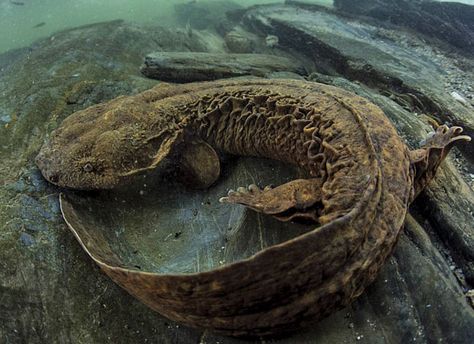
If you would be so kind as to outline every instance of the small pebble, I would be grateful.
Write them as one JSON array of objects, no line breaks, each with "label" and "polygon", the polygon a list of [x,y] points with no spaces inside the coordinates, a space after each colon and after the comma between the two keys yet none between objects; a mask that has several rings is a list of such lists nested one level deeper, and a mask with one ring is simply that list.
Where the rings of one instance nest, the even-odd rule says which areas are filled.
[{"label": "small pebble", "polygon": [[10,123],[12,119],[10,115],[4,115],[0,117],[0,121],[4,122],[5,123]]},{"label": "small pebble", "polygon": [[273,35],[269,35],[265,38],[265,42],[268,47],[272,48],[279,44],[279,38],[277,36]]},{"label": "small pebble", "polygon": [[30,246],[35,244],[36,242],[36,241],[30,234],[26,233],[22,233],[20,237],[21,242],[26,246]]},{"label": "small pebble", "polygon": [[454,91],[452,93],[451,91],[451,96],[457,101],[464,105],[468,105],[468,104],[465,98],[458,93]]}]

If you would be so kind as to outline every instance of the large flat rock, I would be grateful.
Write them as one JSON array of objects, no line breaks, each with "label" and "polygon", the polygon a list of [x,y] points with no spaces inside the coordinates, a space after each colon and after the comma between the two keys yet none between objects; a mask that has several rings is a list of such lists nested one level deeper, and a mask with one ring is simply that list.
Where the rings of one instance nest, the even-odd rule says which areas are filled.
[{"label": "large flat rock", "polygon": [[338,9],[350,15],[354,15],[370,17],[378,20],[378,25],[397,25],[403,28],[417,31],[424,35],[427,39],[431,38],[433,43],[439,43],[436,41],[442,41],[444,45],[458,48],[461,53],[474,54],[474,6],[456,2],[413,0],[368,0],[364,1],[342,0],[335,0],[334,3]]},{"label": "large flat rock", "polygon": [[181,52],[156,52],[147,55],[141,68],[142,74],[147,77],[164,81],[179,82],[184,82],[207,81],[233,77],[250,76],[265,77],[278,72],[292,72],[298,74],[304,74],[305,70],[299,62],[280,56],[261,54],[237,54],[215,53],[207,53],[197,52],[193,53]]}]

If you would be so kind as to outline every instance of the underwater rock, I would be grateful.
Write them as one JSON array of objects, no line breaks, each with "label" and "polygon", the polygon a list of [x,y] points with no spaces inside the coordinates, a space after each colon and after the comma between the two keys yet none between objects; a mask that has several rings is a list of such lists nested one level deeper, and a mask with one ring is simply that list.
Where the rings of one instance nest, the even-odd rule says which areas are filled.
[{"label": "underwater rock", "polygon": [[462,3],[414,0],[372,0],[364,1],[342,0],[334,0],[334,6],[345,13],[351,16],[357,15],[361,17],[365,16],[377,19],[379,24],[386,26],[395,24],[413,30],[415,30],[429,37],[434,38],[433,42],[440,40],[446,44],[457,47],[460,52],[474,54],[474,6]]},{"label": "underwater rock", "polygon": [[147,77],[163,81],[178,82],[209,81],[224,78],[247,76],[253,76],[264,77],[270,73],[282,71],[289,72],[293,72],[302,75],[305,73],[304,68],[297,62],[280,56],[257,54],[234,54],[200,53],[162,52],[158,52],[147,55],[141,69],[142,74]]},{"label": "underwater rock", "polygon": [[267,35],[265,38],[265,43],[269,48],[273,48],[278,45],[279,40],[277,35]]},{"label": "underwater rock", "polygon": [[461,103],[463,105],[467,106],[469,105],[466,99],[465,99],[457,92],[454,91],[450,93],[453,98],[457,101]]},{"label": "underwater rock", "polygon": [[253,52],[256,44],[255,43],[256,38],[252,34],[245,31],[237,27],[228,32],[225,36],[225,41],[226,45],[230,52],[242,54],[243,53],[249,53]]},{"label": "underwater rock", "polygon": [[288,79],[305,80],[305,77],[299,74],[298,74],[291,72],[273,72],[269,74],[268,73],[267,77],[273,79]]},{"label": "underwater rock", "polygon": [[474,237],[473,233],[474,215],[474,194],[471,188],[463,182],[459,173],[450,161],[448,160],[430,186],[421,196],[416,205],[417,210],[427,218],[434,232],[447,244],[454,259],[462,269],[465,279],[469,285],[474,285]]},{"label": "underwater rock", "polygon": [[12,119],[10,115],[6,114],[8,115],[4,115],[0,116],[0,122],[4,122],[1,124],[6,124],[10,123]]},{"label": "underwater rock", "polygon": [[32,236],[27,233],[22,233],[20,237],[21,242],[26,246],[30,246],[34,245],[36,241]]}]

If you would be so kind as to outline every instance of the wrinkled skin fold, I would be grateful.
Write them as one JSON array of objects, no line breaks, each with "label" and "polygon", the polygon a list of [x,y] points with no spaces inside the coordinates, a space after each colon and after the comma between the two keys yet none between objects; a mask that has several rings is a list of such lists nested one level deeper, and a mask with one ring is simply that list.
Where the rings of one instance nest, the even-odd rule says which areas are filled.
[{"label": "wrinkled skin fold", "polygon": [[310,221],[317,224],[314,230],[286,242],[265,249],[250,258],[203,273],[169,275],[144,272],[125,265],[111,249],[106,241],[75,209],[73,203],[65,196],[61,196],[61,207],[65,220],[82,246],[97,264],[117,283],[153,309],[174,320],[236,336],[260,336],[292,331],[324,317],[345,306],[358,297],[373,280],[396,244],[410,202],[427,184],[454,143],[470,139],[462,134],[462,128],[441,126],[419,150],[409,151],[381,110],[366,100],[344,90],[322,84],[291,80],[243,79],[181,85],[161,84],[136,96],[122,97],[78,112],[68,117],[52,135],[35,159],[46,179],[62,187],[85,190],[115,188],[148,171],[170,163],[183,173],[187,184],[202,188],[209,187],[218,179],[220,166],[217,152],[270,158],[297,165],[309,172],[310,178],[295,180],[277,187],[241,187],[221,199],[225,203],[238,203],[283,221]]}]

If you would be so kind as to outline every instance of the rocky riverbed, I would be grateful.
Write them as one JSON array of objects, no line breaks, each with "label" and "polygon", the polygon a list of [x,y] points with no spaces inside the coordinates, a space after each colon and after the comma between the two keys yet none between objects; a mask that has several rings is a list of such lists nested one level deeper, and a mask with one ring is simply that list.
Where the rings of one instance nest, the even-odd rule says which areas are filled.
[{"label": "rocky riverbed", "polygon": [[[209,332],[187,328],[167,320],[132,298],[101,273],[80,247],[63,222],[58,207],[58,189],[46,183],[33,163],[34,156],[50,132],[66,117],[75,111],[120,95],[140,92],[160,82],[143,77],[139,70],[148,54],[163,52],[188,52],[221,55],[228,53],[258,53],[292,62],[297,68],[266,73],[267,77],[294,77],[336,85],[362,95],[382,107],[408,145],[416,147],[431,130],[432,121],[461,125],[474,137],[473,56],[442,44],[436,44],[396,23],[388,27],[377,26],[365,15],[360,18],[335,9],[291,2],[291,4],[261,6],[245,9],[235,6],[208,27],[198,25],[174,30],[115,21],[90,25],[59,32],[28,47],[0,55],[0,176],[0,336],[7,343],[42,343],[46,342],[109,343],[149,342],[172,343],[238,343],[246,341],[216,336]],[[474,151],[472,143],[462,147],[447,159],[435,180],[413,205],[398,246],[374,284],[352,305],[306,330],[275,341],[283,343],[470,343],[474,335],[473,287],[474,283]],[[198,271],[250,255],[263,248],[303,232],[305,228],[276,222],[243,209],[220,210],[216,196],[230,186],[246,185],[250,182],[279,184],[300,171],[261,159],[233,158],[225,163],[223,179],[215,188],[198,195],[183,191],[167,198],[169,204],[188,204],[190,209],[169,208],[165,219],[158,217],[157,210],[163,198],[151,184],[143,193],[114,195],[111,203],[126,201],[141,208],[115,206],[114,231],[120,247],[145,268],[157,271]],[[197,237],[208,253],[195,259],[191,253]],[[213,214],[219,212],[230,219],[228,223],[214,220]],[[248,70],[248,61],[235,59],[239,70]],[[197,219],[192,233],[183,219]],[[212,68],[206,68],[206,79],[215,78]],[[160,221],[160,231],[153,228],[156,220]]]}]

